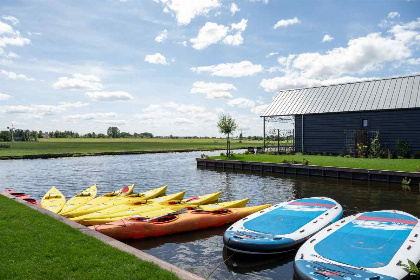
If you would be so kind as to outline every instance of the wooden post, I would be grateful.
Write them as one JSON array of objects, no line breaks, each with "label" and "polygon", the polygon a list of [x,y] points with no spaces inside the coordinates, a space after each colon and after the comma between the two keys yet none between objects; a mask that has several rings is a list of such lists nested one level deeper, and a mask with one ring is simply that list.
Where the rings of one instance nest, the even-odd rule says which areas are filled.
[{"label": "wooden post", "polygon": [[266,134],[266,119],[267,118],[263,117],[263,150],[265,153],[265,148],[266,148],[265,144]]},{"label": "wooden post", "polygon": [[278,130],[278,136],[277,134],[278,137],[277,142],[277,146],[278,150],[277,151],[279,155],[280,153],[280,129],[276,129]]}]

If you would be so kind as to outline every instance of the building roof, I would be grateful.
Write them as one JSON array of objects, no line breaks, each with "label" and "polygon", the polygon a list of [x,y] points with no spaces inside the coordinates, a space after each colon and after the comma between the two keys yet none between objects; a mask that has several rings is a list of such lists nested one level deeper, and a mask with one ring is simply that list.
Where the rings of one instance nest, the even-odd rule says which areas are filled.
[{"label": "building roof", "polygon": [[388,78],[357,82],[297,89],[280,91],[261,116],[263,117],[272,116],[278,116],[347,112],[385,110],[412,108],[420,108],[420,74],[414,75]]}]

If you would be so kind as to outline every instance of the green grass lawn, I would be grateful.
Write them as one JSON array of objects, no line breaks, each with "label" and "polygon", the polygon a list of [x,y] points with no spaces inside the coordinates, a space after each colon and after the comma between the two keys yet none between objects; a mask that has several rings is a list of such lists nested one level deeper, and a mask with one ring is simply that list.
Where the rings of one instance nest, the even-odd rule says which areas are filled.
[{"label": "green grass lawn", "polygon": [[169,271],[163,270],[154,264],[142,261],[134,256],[107,245],[96,239],[86,235],[48,216],[19,203],[0,195],[0,279],[84,279],[179,279]]},{"label": "green grass lawn", "polygon": [[[329,156],[303,155],[277,155],[255,154],[253,155],[236,155],[228,159],[232,160],[246,161],[267,162],[271,162],[280,163],[286,160],[290,162],[294,160],[300,162],[304,159],[308,160],[310,165],[357,168],[382,170],[403,171],[416,172],[420,167],[420,159],[379,159],[349,158]],[[210,158],[214,159],[226,159],[228,158],[218,156]]]},{"label": "green grass lawn", "polygon": [[[222,139],[93,139],[76,138],[72,139],[42,139],[38,142],[17,142],[9,143],[11,148],[0,148],[0,156],[16,156],[66,153],[79,154],[109,152],[151,151],[182,150],[201,150],[224,149],[226,146],[226,140]],[[262,141],[244,141],[240,144],[238,140],[231,140],[231,148],[238,148],[252,146],[262,146]]]}]

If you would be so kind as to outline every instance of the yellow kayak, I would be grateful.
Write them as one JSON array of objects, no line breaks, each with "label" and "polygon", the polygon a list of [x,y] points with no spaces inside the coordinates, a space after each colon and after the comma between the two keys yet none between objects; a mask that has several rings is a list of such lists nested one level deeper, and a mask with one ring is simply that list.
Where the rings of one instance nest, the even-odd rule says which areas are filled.
[{"label": "yellow kayak", "polygon": [[66,200],[63,194],[57,189],[54,186],[45,194],[40,203],[43,208],[47,209],[52,212],[57,213],[61,211],[66,202]]},{"label": "yellow kayak", "polygon": [[95,183],[94,185],[88,188],[80,193],[76,195],[66,202],[66,203],[62,209],[59,213],[60,215],[64,215],[69,212],[75,210],[80,207],[84,205],[96,197],[97,193],[97,188]]},{"label": "yellow kayak", "polygon": [[129,195],[133,193],[134,184],[132,184],[114,192],[105,194],[92,200],[75,210],[70,212],[67,212],[66,217],[74,217],[87,214],[93,212],[91,208],[99,206],[112,200],[122,199],[124,197]]},{"label": "yellow kayak", "polygon": [[95,212],[80,216],[70,218],[71,220],[79,222],[84,220],[102,218],[111,215],[117,211],[121,209],[135,209],[141,207],[146,210],[152,208],[151,210],[154,210],[154,206],[167,201],[179,201],[185,196],[186,190],[178,193],[172,194],[149,200],[144,200],[137,202],[133,202],[129,204],[123,204],[112,207],[99,210]]},{"label": "yellow kayak", "polygon": [[167,207],[155,210],[141,213],[134,215],[129,215],[118,217],[113,217],[90,219],[85,221],[81,221],[82,224],[87,225],[97,225],[106,223],[121,219],[128,218],[136,218],[140,217],[145,218],[152,218],[160,216],[166,215],[175,211],[179,211],[186,208],[194,208],[195,210],[210,211],[231,208],[240,208],[245,207],[250,198],[248,198],[239,200],[220,203],[216,203],[214,204],[197,206],[193,205],[177,204],[171,205]]},{"label": "yellow kayak", "polygon": [[[195,207],[199,205],[215,201],[217,201],[219,196],[220,196],[221,192],[209,194],[178,201],[180,200],[168,199],[168,196],[164,197],[157,198],[149,201],[143,204],[137,205],[125,205],[124,209],[122,205],[107,209],[101,212],[96,212],[92,214],[83,216],[84,217],[78,217],[73,220],[85,225],[91,225],[90,221],[95,220],[100,220],[105,219],[108,221],[112,221],[116,219],[120,219],[122,217],[130,217],[134,215],[140,215],[144,213],[161,209],[169,208],[174,209],[181,209],[187,207]],[[122,211],[116,212],[114,211],[125,209]]]}]

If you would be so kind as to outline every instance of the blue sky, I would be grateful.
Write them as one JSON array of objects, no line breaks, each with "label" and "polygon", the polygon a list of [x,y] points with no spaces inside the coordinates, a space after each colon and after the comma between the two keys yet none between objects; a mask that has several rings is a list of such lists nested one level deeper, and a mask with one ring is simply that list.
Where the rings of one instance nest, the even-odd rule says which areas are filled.
[{"label": "blue sky", "polygon": [[370,78],[418,73],[420,68],[420,1],[351,1],[197,0],[106,0],[97,1],[2,0],[0,4],[0,130],[12,124],[18,128],[44,130],[72,130],[84,133],[92,131],[104,133],[108,126],[117,125],[122,131],[137,132],[149,131],[157,135],[181,135],[218,136],[216,125],[218,114],[228,113],[234,116],[245,135],[262,135],[262,122],[259,116],[278,90],[338,83]]}]

